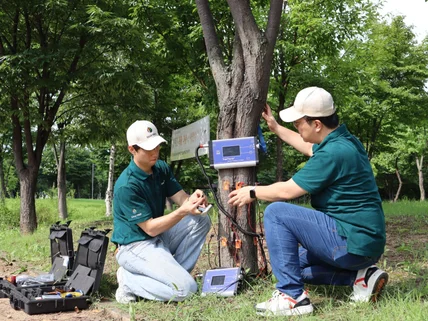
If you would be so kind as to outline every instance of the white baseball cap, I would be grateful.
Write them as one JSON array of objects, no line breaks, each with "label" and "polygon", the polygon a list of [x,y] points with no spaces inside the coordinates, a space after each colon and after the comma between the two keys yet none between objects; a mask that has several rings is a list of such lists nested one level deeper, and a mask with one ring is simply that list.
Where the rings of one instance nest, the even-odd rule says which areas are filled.
[{"label": "white baseball cap", "polygon": [[146,150],[152,150],[162,143],[167,141],[159,135],[156,126],[152,123],[148,121],[142,120],[138,120],[133,123],[127,130],[127,136],[128,146],[136,145]]},{"label": "white baseball cap", "polygon": [[334,104],[333,99],[330,93],[323,89],[318,87],[309,87],[300,91],[295,98],[294,105],[284,110],[280,111],[279,115],[281,119],[285,122],[292,122],[301,118],[305,116],[314,117],[324,117],[332,115],[336,110]]}]

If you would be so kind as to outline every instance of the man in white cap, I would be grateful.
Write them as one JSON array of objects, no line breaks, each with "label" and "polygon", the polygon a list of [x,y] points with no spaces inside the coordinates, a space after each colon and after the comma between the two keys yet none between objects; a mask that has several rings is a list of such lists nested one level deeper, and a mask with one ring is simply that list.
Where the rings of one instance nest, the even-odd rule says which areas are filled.
[{"label": "man in white cap", "polygon": [[[242,206],[258,199],[273,202],[265,209],[264,216],[265,233],[273,272],[278,281],[272,298],[256,305],[256,313],[264,315],[297,315],[310,313],[314,310],[307,293],[304,289],[304,283],[313,284],[345,285],[353,287],[352,301],[376,301],[380,293],[388,281],[388,274],[374,266],[384,251],[386,237],[384,215],[378,188],[364,147],[348,130],[344,124],[340,125],[332,97],[326,90],[316,87],[309,87],[300,91],[297,95],[293,106],[280,112],[281,119],[286,122],[292,122],[298,133],[279,125],[272,115],[271,110],[268,105],[262,115],[271,130],[284,141],[305,155],[310,157],[303,168],[287,181],[275,183],[269,186],[245,187],[230,193],[230,204]],[[295,199],[308,193],[311,195],[312,209],[278,201]]]},{"label": "man in white cap", "polygon": [[[198,208],[207,206],[207,198],[201,190],[197,190],[189,196],[176,180],[169,166],[159,158],[160,145],[167,141],[159,135],[156,126],[149,121],[141,120],[133,123],[127,131],[128,150],[133,156],[129,165],[121,174],[115,184],[114,191],[114,226],[112,241],[119,246],[116,258],[120,266],[117,272],[118,286],[116,293],[116,301],[126,304],[140,297],[151,300],[166,301],[182,301],[197,291],[197,285],[190,273],[195,266],[211,224],[209,216],[201,214]],[[169,214],[164,216],[165,201],[167,197],[180,206]]]}]

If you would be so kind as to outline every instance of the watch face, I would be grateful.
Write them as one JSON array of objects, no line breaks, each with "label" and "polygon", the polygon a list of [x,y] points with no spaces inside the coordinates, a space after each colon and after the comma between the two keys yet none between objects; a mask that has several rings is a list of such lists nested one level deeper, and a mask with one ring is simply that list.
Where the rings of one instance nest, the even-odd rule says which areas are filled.
[{"label": "watch face", "polygon": [[253,189],[251,190],[250,191],[250,197],[252,198],[256,198],[256,194],[254,189]]}]

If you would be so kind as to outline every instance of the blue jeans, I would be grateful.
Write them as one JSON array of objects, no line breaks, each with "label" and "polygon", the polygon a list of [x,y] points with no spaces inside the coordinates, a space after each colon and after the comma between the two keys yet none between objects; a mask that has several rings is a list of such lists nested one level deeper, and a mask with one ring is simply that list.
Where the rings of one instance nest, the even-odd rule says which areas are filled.
[{"label": "blue jeans", "polygon": [[264,214],[264,223],[266,239],[273,273],[278,281],[276,286],[278,290],[295,298],[302,294],[304,283],[320,285],[343,285],[352,286],[358,270],[366,268],[376,263],[380,257],[366,257],[347,253],[347,238],[338,235],[335,220],[322,212],[283,202],[274,202],[267,207]]},{"label": "blue jeans", "polygon": [[197,285],[190,273],[193,269],[201,252],[206,236],[212,224],[208,215],[188,215],[169,230],[154,238],[121,246],[116,256],[119,265],[124,268],[123,279],[126,290],[137,296],[151,300],[166,301],[182,301],[197,291]]}]

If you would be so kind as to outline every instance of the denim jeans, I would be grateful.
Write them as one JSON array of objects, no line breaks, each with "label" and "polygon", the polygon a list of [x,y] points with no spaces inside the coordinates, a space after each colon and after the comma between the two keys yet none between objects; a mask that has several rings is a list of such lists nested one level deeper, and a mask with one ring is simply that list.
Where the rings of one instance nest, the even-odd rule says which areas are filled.
[{"label": "denim jeans", "polygon": [[117,262],[124,268],[123,279],[126,290],[137,296],[151,300],[166,301],[181,301],[197,291],[197,284],[190,274],[196,263],[202,249],[206,236],[210,229],[211,223],[209,215],[188,215],[169,230],[154,238],[121,246],[116,256]]},{"label": "denim jeans", "polygon": [[304,283],[322,285],[343,285],[352,286],[355,280],[357,271],[375,264],[379,258],[367,257],[347,253],[347,238],[338,235],[335,220],[322,212],[283,202],[274,202],[267,207],[264,214],[264,223],[266,239],[273,273],[278,281],[276,287],[280,291],[296,298],[303,292]]}]

